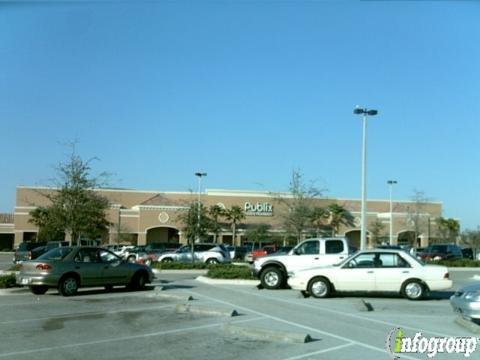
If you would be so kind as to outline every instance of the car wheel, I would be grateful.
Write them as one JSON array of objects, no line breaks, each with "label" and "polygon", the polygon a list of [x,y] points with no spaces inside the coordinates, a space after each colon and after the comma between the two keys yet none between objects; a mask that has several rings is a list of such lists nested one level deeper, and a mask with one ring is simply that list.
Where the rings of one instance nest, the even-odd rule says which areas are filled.
[{"label": "car wheel", "polygon": [[130,289],[135,290],[140,290],[144,289],[147,282],[147,276],[143,273],[136,273],[133,277],[129,286]]},{"label": "car wheel", "polygon": [[285,279],[283,273],[279,268],[275,267],[267,267],[266,269],[262,271],[260,279],[261,281],[262,286],[267,289],[279,289],[283,284]]},{"label": "car wheel", "polygon": [[317,277],[312,279],[309,283],[308,287],[308,291],[310,295],[316,298],[325,298],[329,296],[331,292],[331,285],[328,279],[327,279],[323,277]]},{"label": "car wheel", "polygon": [[160,262],[165,263],[169,263],[174,261],[170,258],[165,258]]},{"label": "car wheel", "polygon": [[79,286],[78,281],[74,276],[67,276],[62,279],[61,280],[59,284],[59,292],[64,296],[70,296],[76,294],[77,291]]},{"label": "car wheel", "polygon": [[402,293],[407,299],[412,300],[419,300],[421,299],[425,296],[426,290],[425,286],[419,281],[417,280],[412,280],[405,283],[402,288]]},{"label": "car wheel", "polygon": [[46,293],[48,289],[48,286],[44,286],[39,285],[35,286],[30,286],[30,289],[33,294],[38,295],[42,295]]},{"label": "car wheel", "polygon": [[209,264],[219,264],[219,261],[215,258],[209,258],[211,259],[207,259],[206,263]]}]

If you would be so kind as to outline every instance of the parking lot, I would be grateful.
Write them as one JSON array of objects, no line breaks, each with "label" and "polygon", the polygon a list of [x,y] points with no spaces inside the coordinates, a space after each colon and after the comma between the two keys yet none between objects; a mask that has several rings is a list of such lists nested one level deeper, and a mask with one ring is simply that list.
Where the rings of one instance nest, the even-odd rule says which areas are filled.
[{"label": "parking lot", "polygon": [[[194,274],[162,274],[148,290],[139,292],[128,292],[120,288],[108,293],[102,289],[83,289],[77,296],[65,298],[52,289],[42,296],[34,296],[26,289],[1,292],[0,301],[0,358],[11,359],[147,359],[339,359],[387,359],[386,342],[388,334],[396,328],[401,328],[409,337],[420,331],[427,337],[474,336],[471,332],[457,324],[448,302],[449,292],[435,293],[430,300],[415,302],[396,297],[339,297],[321,300],[303,297],[294,290],[260,290],[251,285],[212,285],[197,281]],[[477,272],[459,271],[455,273],[455,288],[468,282]],[[400,354],[400,358],[427,359],[425,354]],[[465,358],[460,354],[440,354],[436,358]],[[373,311],[366,311],[362,299],[371,304]],[[470,358],[479,358],[480,349]],[[235,309],[239,316],[231,316]],[[309,342],[302,342],[308,337]]]}]

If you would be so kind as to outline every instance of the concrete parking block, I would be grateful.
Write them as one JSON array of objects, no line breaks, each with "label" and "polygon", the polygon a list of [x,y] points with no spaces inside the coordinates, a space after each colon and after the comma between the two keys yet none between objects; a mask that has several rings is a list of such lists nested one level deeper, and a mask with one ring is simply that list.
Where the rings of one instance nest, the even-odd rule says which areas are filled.
[{"label": "concrete parking block", "polygon": [[219,316],[223,316],[230,317],[239,316],[239,313],[235,310],[222,310],[214,309],[206,307],[199,306],[195,306],[183,304],[178,304],[176,307],[176,313],[194,313],[204,315]]},{"label": "concrete parking block", "polygon": [[366,302],[366,301],[362,299],[357,299],[359,300],[355,300],[354,303],[355,308],[359,311],[366,312],[374,311],[374,309],[370,302]]},{"label": "concrete parking block", "polygon": [[146,297],[155,298],[157,298],[168,299],[186,301],[190,301],[194,300],[193,296],[179,295],[174,294],[160,293],[156,292],[152,294],[150,294]]},{"label": "concrete parking block", "polygon": [[258,340],[271,341],[293,343],[306,343],[310,342],[315,341],[309,334],[301,333],[280,331],[263,328],[254,327],[250,327],[235,325],[228,324],[223,327],[224,332],[230,335],[250,338]]},{"label": "concrete parking block", "polygon": [[480,334],[480,325],[475,324],[475,323],[460,316],[455,319],[455,323],[465,328],[471,332],[475,334]]}]

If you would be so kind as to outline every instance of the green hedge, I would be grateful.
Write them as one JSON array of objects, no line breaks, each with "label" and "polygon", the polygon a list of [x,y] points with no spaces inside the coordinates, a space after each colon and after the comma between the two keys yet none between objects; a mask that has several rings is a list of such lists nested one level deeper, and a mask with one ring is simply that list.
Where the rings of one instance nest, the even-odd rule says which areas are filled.
[{"label": "green hedge", "polygon": [[164,270],[171,269],[185,270],[190,269],[206,269],[217,266],[222,266],[220,265],[208,265],[204,263],[200,263],[198,262],[191,264],[193,263],[173,262],[168,262],[164,263],[160,262],[161,263],[154,263],[152,264],[152,268],[161,269],[166,269]]},{"label": "green hedge", "polygon": [[207,277],[219,279],[241,279],[252,280],[257,279],[251,275],[251,271],[249,267],[242,266],[228,265],[224,265],[222,266],[217,266],[208,270]]},{"label": "green hedge", "polygon": [[465,259],[462,259],[458,260],[444,260],[432,261],[428,261],[425,263],[432,264],[443,265],[449,267],[480,267],[480,261],[478,260]]},{"label": "green hedge", "polygon": [[0,288],[10,288],[16,286],[15,275],[13,274],[9,274],[11,275],[0,275]]}]

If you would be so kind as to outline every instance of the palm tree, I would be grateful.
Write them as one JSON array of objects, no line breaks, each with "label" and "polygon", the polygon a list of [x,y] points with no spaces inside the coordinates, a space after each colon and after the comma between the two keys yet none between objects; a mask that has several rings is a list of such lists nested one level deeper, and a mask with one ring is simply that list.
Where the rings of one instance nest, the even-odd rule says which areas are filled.
[{"label": "palm tree", "polygon": [[210,223],[211,227],[211,231],[213,232],[214,236],[214,243],[218,243],[217,242],[218,233],[220,232],[221,228],[219,220],[220,217],[224,216],[226,210],[222,207],[217,205],[214,205],[209,208],[209,215],[211,219]]},{"label": "palm tree", "polygon": [[326,209],[322,207],[315,207],[311,213],[311,217],[310,221],[315,228],[317,238],[318,237],[320,236],[320,229],[324,227],[326,224],[326,222],[329,218],[329,211]]},{"label": "palm tree", "polygon": [[245,219],[245,215],[243,209],[239,206],[233,206],[229,209],[225,210],[223,215],[228,222],[229,222],[232,229],[232,245],[235,245],[236,229],[236,224],[240,222],[241,220]]},{"label": "palm tree", "polygon": [[334,203],[327,206],[327,211],[329,215],[328,219],[328,223],[332,230],[332,236],[336,236],[338,234],[340,226],[343,225],[349,226],[353,226],[354,222],[354,218],[352,214],[348,210],[342,206]]}]

